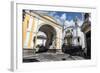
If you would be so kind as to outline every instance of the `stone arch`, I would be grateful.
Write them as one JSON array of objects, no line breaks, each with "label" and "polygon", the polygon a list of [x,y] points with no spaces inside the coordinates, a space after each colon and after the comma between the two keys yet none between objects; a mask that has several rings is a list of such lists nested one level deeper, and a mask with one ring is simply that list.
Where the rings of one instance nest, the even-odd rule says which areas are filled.
[{"label": "stone arch", "polygon": [[38,38],[37,45],[41,45],[45,46],[46,38],[47,40],[47,35],[43,32],[39,31],[37,34],[37,40]]},{"label": "stone arch", "polygon": [[[55,46],[56,49],[56,42],[55,41],[56,41],[56,34],[58,34],[56,33],[56,29],[52,26],[51,25],[45,24],[44,25],[41,25],[41,27],[39,27],[38,31],[41,31],[44,32],[47,36],[46,46],[45,46],[46,48],[50,48],[51,45]],[[54,42],[55,42],[55,43]]]},{"label": "stone arch", "polygon": [[[39,31],[39,30],[41,27],[47,25],[45,26],[49,26],[53,29],[50,30],[55,30],[51,32],[55,32],[55,36],[54,41],[55,39],[54,43],[55,41],[55,49],[61,49],[62,43],[62,27],[61,27],[58,25],[51,23],[52,24],[45,22],[39,22],[39,25],[38,23],[35,33],[36,31],[35,37],[36,35]],[[34,48],[37,44],[38,43],[35,44],[34,42]],[[49,45],[48,49],[50,47]],[[34,37],[33,36],[33,38],[34,38]]]},{"label": "stone arch", "polygon": [[[46,17],[33,12],[33,13],[30,13],[30,12],[25,12],[28,13],[27,15],[29,16],[32,16],[34,19],[33,19],[33,22],[31,27],[32,27],[32,30],[28,30],[28,32],[30,32],[31,35],[29,36],[30,41],[29,42],[31,45],[30,45],[30,48],[36,48],[36,45],[37,45],[37,41],[36,41],[37,40],[37,34],[38,34],[38,32],[41,27],[45,25],[48,25],[48,26],[52,27],[51,30],[54,30],[54,31],[52,31],[54,33],[54,32],[57,32],[55,33],[55,39],[56,41],[55,42],[56,42],[56,48],[55,49],[61,49],[61,42],[62,42],[62,26],[59,25],[57,22],[53,20],[52,18]],[[27,24],[26,22],[25,23],[23,23],[25,25]],[[25,30],[26,31],[27,29]],[[26,28],[26,26],[25,27]],[[52,28],[54,28],[52,29]],[[28,19],[29,20],[29,19]],[[27,33],[27,32],[26,33]],[[35,40],[34,40],[35,39]]]}]

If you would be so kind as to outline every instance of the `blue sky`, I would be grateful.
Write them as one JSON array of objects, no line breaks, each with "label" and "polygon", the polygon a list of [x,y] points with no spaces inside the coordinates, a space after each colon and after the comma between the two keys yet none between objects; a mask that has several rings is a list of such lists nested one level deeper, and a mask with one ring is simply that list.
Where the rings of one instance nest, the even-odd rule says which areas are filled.
[{"label": "blue sky", "polygon": [[52,17],[59,23],[61,24],[59,25],[65,24],[67,26],[65,27],[74,25],[75,22],[73,21],[76,17],[78,20],[78,25],[81,26],[83,22],[83,14],[85,13],[77,12],[67,12],[53,11],[47,11],[48,13],[47,14]]},{"label": "blue sky", "polygon": [[83,13],[81,12],[68,12],[54,11],[36,11],[43,14],[45,14],[54,18],[57,22],[58,23],[61,25],[65,24],[67,28],[67,26],[72,26],[76,23],[73,21],[76,17],[78,20],[78,25],[81,26],[83,22],[83,17],[84,11]]},{"label": "blue sky", "polygon": [[[69,20],[73,20],[76,16],[81,20],[82,20],[82,14],[84,13],[76,12],[55,12],[54,16],[58,15],[60,17],[64,14],[66,14],[66,20],[71,21]],[[50,13],[52,13],[51,11]]]}]

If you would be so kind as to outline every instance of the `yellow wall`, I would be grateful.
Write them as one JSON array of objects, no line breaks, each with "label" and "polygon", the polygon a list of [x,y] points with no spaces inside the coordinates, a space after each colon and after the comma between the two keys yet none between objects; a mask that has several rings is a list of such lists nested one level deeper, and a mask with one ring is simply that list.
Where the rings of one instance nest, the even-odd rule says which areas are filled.
[{"label": "yellow wall", "polygon": [[32,48],[31,45],[32,41],[33,43],[32,37],[33,39],[32,35],[33,37],[33,33],[35,22],[34,18],[32,17],[33,20],[32,25],[30,32],[30,35],[28,43],[28,48]]},{"label": "yellow wall", "polygon": [[22,46],[24,49],[24,43],[26,39],[27,29],[27,27],[29,23],[30,15],[26,14],[24,20],[22,24]]},{"label": "yellow wall", "polygon": [[[25,40],[26,42],[27,30],[29,25],[30,15],[26,14],[23,22],[23,26],[21,27],[23,27],[22,32],[23,32],[22,36],[23,42],[22,40],[23,47],[24,49]],[[29,34],[29,37],[28,42],[27,46],[28,44],[27,48],[32,48],[31,43],[34,41],[32,39],[34,38],[32,37],[33,35],[34,26],[35,22],[34,18],[32,16],[33,21],[32,22],[32,26],[30,32],[28,30]]]}]

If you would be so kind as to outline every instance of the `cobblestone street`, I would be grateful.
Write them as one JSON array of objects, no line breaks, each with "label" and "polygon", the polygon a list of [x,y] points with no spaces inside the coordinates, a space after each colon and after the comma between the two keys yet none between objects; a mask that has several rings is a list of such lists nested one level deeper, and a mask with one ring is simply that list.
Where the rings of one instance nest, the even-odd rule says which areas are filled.
[{"label": "cobblestone street", "polygon": [[78,56],[70,56],[69,54],[59,53],[50,53],[46,52],[44,53],[32,54],[33,53],[28,54],[24,54],[23,59],[24,62],[44,62],[57,61],[61,61],[74,60],[83,60],[85,58]]}]

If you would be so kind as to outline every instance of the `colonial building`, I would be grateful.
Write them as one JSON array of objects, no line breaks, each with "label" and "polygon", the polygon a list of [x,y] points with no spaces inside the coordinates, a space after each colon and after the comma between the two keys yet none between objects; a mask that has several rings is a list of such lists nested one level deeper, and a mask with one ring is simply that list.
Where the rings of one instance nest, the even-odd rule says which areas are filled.
[{"label": "colonial building", "polygon": [[[85,39],[84,34],[81,30],[81,28],[77,22],[74,22],[76,23],[66,28],[65,32],[69,31],[69,33],[66,33],[65,36],[66,37],[70,35],[72,35],[71,42],[72,45],[77,46],[81,46],[83,50],[85,47],[85,40],[84,42]],[[63,40],[66,42],[67,44],[67,40]],[[66,25],[67,25],[67,24],[66,23]]]},{"label": "colonial building", "polygon": [[82,26],[81,27],[82,32],[84,32],[85,38],[86,47],[85,50],[86,56],[89,60],[91,57],[91,27],[90,14],[89,13],[85,13],[84,16],[84,22]]},{"label": "colonial building", "polygon": [[49,47],[52,46],[56,49],[61,49],[62,43],[62,28],[52,17],[45,15],[42,14],[34,11],[25,10],[24,12],[23,10],[23,38],[22,36],[23,40],[23,48],[26,49],[36,49],[36,46],[39,45],[39,41],[41,41],[41,38],[44,38],[40,36],[39,33],[39,32],[43,32],[46,36],[47,37],[43,39],[46,41],[42,44],[46,45],[44,46],[49,49],[49,48],[51,49],[53,49]]}]

